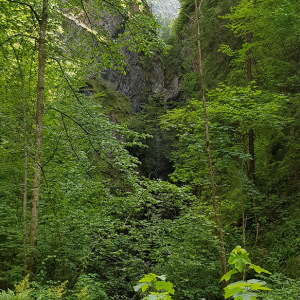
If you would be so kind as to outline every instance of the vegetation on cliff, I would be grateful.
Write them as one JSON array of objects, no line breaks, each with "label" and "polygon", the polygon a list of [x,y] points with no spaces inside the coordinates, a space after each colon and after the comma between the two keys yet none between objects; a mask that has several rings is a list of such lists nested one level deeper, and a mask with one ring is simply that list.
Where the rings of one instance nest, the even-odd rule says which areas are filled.
[{"label": "vegetation on cliff", "polygon": [[[144,1],[32,1],[0,0],[0,290],[0,299],[137,299],[141,296],[133,291],[139,279],[146,275],[138,287],[144,292],[149,286],[153,288],[147,299],[224,299],[221,278],[220,249],[224,248],[229,263],[228,272],[223,278],[223,286],[230,279],[235,282],[225,289],[226,295],[254,300],[256,290],[262,290],[261,299],[299,299],[300,228],[299,119],[299,3],[295,1],[268,0],[262,1],[243,0],[209,1],[180,0],[181,9],[172,27],[172,35],[163,42],[157,35],[157,25]],[[170,17],[174,12],[175,2],[152,1],[157,5],[163,5]],[[139,100],[138,92],[144,94],[143,103],[132,103]],[[265,269],[272,273],[253,277]],[[172,285],[164,277],[153,274],[165,274]],[[131,106],[136,105],[135,115]],[[138,54],[130,56],[130,50]]]}]

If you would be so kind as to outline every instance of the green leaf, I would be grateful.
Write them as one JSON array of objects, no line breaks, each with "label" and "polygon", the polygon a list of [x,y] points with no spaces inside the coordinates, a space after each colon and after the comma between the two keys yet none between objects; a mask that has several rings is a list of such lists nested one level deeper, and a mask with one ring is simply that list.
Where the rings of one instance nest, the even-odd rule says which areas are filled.
[{"label": "green leaf", "polygon": [[263,272],[268,274],[272,274],[270,272],[264,269],[259,266],[252,264],[249,266],[249,269],[254,269],[258,274],[259,272],[259,274]]},{"label": "green leaf", "polygon": [[267,283],[265,282],[260,280],[254,279],[249,279],[251,280],[247,280],[247,283],[259,284],[263,285]]},{"label": "green leaf", "polygon": [[272,290],[263,286],[264,284],[265,286],[266,282],[254,279],[250,279],[252,280],[248,280],[247,282],[249,285],[249,289],[250,287],[253,291],[260,290]]},{"label": "green leaf", "polygon": [[250,264],[251,262],[248,257],[247,254],[242,254],[233,253],[230,257],[228,262],[231,264],[235,264],[235,267],[241,272],[243,271],[244,265],[245,263]]},{"label": "green leaf", "polygon": [[242,290],[241,288],[235,287],[236,288],[228,289],[230,288],[225,288],[225,297],[224,295],[225,299],[226,299],[233,296],[233,295]]},{"label": "green leaf", "polygon": [[147,283],[151,282],[156,281],[156,279],[157,275],[151,273],[146,275],[145,274],[144,278],[143,278],[138,282],[149,282]]},{"label": "green leaf", "polygon": [[137,284],[135,287],[134,285],[134,289],[136,292],[139,291],[142,287],[142,292],[143,292],[148,288],[149,284],[147,283],[141,283]]},{"label": "green leaf", "polygon": [[175,291],[172,287],[173,287],[173,285],[171,282],[159,281],[158,281],[154,284],[156,285],[156,289],[159,290],[163,289],[164,290],[167,292],[171,293],[173,296]]},{"label": "green leaf", "polygon": [[235,300],[256,300],[257,294],[250,291],[246,291],[242,292],[238,292],[235,294],[233,296]]},{"label": "green leaf", "polygon": [[166,280],[166,276],[164,275],[160,275],[162,276],[158,276],[156,277],[164,281]]},{"label": "green leaf", "polygon": [[156,293],[152,292],[151,294],[144,298],[142,299],[145,300],[160,300],[158,299],[167,300],[171,300],[171,296],[166,293]]},{"label": "green leaf", "polygon": [[245,288],[248,284],[244,282],[236,282],[234,283],[229,285],[224,289],[225,291],[225,298],[228,298],[232,296],[236,293],[239,292],[243,292]]},{"label": "green leaf", "polygon": [[222,276],[221,280],[218,282],[224,281],[222,280],[229,281],[232,275],[237,273],[239,272],[235,269],[233,269],[229,271],[223,276]]},{"label": "green leaf", "polygon": [[149,286],[150,285],[146,284],[142,286],[142,292],[145,292]]},{"label": "green leaf", "polygon": [[234,264],[237,269],[241,272],[242,272],[245,264],[251,264],[251,262],[248,256],[250,256],[249,255],[246,250],[243,249],[239,246],[237,246],[231,253],[228,261],[230,264]]}]

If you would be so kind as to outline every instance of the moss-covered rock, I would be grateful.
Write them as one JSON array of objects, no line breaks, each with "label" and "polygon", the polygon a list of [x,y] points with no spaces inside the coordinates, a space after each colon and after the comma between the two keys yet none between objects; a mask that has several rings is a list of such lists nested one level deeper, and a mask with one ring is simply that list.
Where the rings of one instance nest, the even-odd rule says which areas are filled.
[{"label": "moss-covered rock", "polygon": [[128,97],[124,96],[110,87],[109,84],[102,79],[90,79],[88,82],[89,85],[93,94],[98,101],[100,101],[104,108],[111,117],[115,122],[120,123],[127,121],[130,116],[131,112],[131,105],[129,101]]}]

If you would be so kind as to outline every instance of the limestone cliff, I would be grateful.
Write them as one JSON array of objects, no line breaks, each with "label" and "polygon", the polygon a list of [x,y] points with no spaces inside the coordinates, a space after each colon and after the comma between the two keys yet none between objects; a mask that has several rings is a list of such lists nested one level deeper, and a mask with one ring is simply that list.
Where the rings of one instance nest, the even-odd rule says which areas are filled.
[{"label": "limestone cliff", "polygon": [[108,82],[111,87],[119,92],[123,95],[127,96],[132,106],[132,112],[135,113],[139,112],[142,104],[147,102],[148,98],[157,94],[160,94],[167,100],[177,95],[178,86],[171,84],[168,88],[165,83],[165,76],[163,63],[158,53],[149,58],[137,53],[126,50],[126,61],[127,59],[126,75],[122,75],[120,71],[116,71],[111,69],[104,74],[104,79]]},{"label": "limestone cliff", "polygon": [[[126,99],[131,105],[130,113],[134,114],[140,111],[142,104],[147,103],[149,98],[158,94],[163,97],[166,102],[178,95],[178,78],[174,76],[172,79],[165,80],[165,67],[161,55],[158,50],[153,49],[153,54],[151,57],[145,56],[143,52],[132,52],[125,48],[122,51],[126,62],[125,70],[127,75],[123,75],[122,72],[113,68],[103,68],[96,75],[94,71],[89,77],[87,81],[91,88],[96,88],[97,92],[104,92],[107,96],[106,103],[112,110],[112,115],[115,109],[121,110],[123,108],[128,109],[123,102],[122,107],[118,107],[116,99]],[[131,14],[126,15],[118,13],[111,13],[110,11],[96,12],[91,2],[84,7],[84,12],[76,19],[72,17],[72,10],[66,15],[70,39],[71,43],[77,40],[71,29],[74,25],[79,33],[84,34],[90,34],[93,29],[96,33],[99,28],[100,34],[104,33],[104,37],[109,37],[111,41],[117,39],[125,29],[127,20]],[[103,53],[100,48],[104,46],[99,44],[97,40],[93,38],[95,59],[101,62]],[[145,13],[149,15],[149,7],[146,6]],[[94,19],[93,15],[101,15],[100,18]],[[120,93],[119,98],[113,91]],[[112,101],[108,99],[114,94]],[[105,5],[101,8],[105,10]],[[116,103],[111,106],[111,102]]]}]

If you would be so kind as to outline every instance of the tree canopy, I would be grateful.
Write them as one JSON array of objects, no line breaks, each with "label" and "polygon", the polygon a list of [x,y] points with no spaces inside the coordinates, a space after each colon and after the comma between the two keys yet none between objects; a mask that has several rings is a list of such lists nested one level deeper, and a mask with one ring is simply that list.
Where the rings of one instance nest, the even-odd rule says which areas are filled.
[{"label": "tree canopy", "polygon": [[[67,1],[43,0],[0,0],[0,290],[0,299],[104,299],[140,299],[144,291],[147,299],[224,299],[232,296],[236,299],[260,299],[296,299],[299,295],[300,262],[299,217],[300,170],[299,141],[299,2],[294,0],[241,0],[211,1],[180,0],[179,16],[173,20],[151,15],[151,3],[159,5],[159,12],[174,13],[176,2],[114,0],[96,1],[73,0]],[[132,110],[134,93],[141,93],[140,111]],[[162,34],[159,23],[163,26],[171,24],[170,31]],[[137,84],[132,93],[126,93],[131,87],[130,79]]]}]

